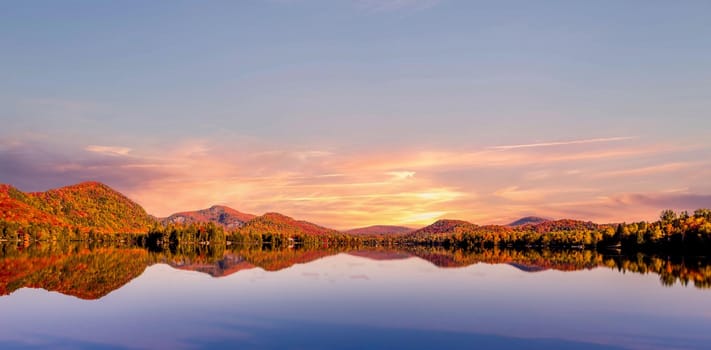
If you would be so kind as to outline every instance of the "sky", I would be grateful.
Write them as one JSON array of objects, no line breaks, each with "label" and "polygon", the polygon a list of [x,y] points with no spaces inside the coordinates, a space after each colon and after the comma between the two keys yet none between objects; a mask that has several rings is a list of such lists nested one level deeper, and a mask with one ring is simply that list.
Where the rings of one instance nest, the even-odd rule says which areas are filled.
[{"label": "sky", "polygon": [[338,229],[379,224],[422,226],[441,218],[462,219],[477,223],[506,223],[526,215],[611,222],[655,219],[663,209],[690,210],[711,205],[711,1],[589,1],[349,0],[142,1],[0,1],[0,183],[9,183],[25,191],[40,191],[90,180],[101,181],[123,193],[157,216],[223,204],[248,213],[278,212]]}]

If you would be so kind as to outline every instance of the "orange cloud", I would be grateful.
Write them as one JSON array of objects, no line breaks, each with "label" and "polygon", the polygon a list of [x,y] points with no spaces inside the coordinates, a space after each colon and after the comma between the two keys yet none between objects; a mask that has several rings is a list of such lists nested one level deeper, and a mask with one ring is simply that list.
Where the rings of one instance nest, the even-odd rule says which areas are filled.
[{"label": "orange cloud", "polygon": [[[202,208],[217,204],[228,205],[242,211],[258,214],[275,211],[336,228],[346,228],[376,224],[426,225],[439,218],[458,218],[481,223],[504,223],[522,215],[540,215],[557,218],[570,217],[603,221],[656,216],[663,201],[625,200],[621,193],[662,193],[665,188],[695,188],[696,193],[711,193],[711,185],[707,185],[708,163],[688,160],[707,150],[701,147],[644,143],[638,139],[622,142],[571,142],[558,146],[510,147],[506,149],[406,151],[397,150],[375,153],[358,153],[330,149],[268,148],[253,144],[219,144],[196,139],[150,149],[131,145],[119,146],[86,146],[79,155],[54,154],[36,145],[8,145],[0,150],[0,162],[13,166],[0,169],[0,175],[19,183],[47,183],[55,186],[83,180],[105,181],[141,204],[153,215],[165,216],[178,211]],[[659,177],[652,181],[637,181],[637,177],[657,173],[684,175]],[[638,164],[657,164],[628,168],[632,160]],[[665,162],[666,157],[680,160]],[[683,201],[667,203],[682,205]]]},{"label": "orange cloud", "polygon": [[[535,214],[562,217],[574,215],[585,206],[594,205],[598,207],[597,213],[587,212],[599,219],[619,217],[607,204],[605,184],[596,183],[594,187],[581,187],[580,176],[589,174],[580,169],[597,164],[610,165],[623,160],[686,152],[691,148],[679,146],[627,144],[623,147],[612,147],[611,142],[591,141],[567,142],[565,147],[509,147],[506,151],[486,149],[472,152],[438,151],[408,152],[401,151],[373,154],[354,154],[315,150],[256,151],[231,154],[228,149],[208,146],[199,142],[177,148],[173,156],[164,156],[162,161],[172,165],[172,175],[133,190],[131,194],[155,213],[165,215],[178,210],[205,207],[217,203],[231,205],[241,210],[255,212],[278,211],[338,228],[384,223],[416,225],[424,225],[442,217],[455,217],[486,222],[501,222],[502,218],[526,214]],[[469,183],[459,174],[452,179],[445,179],[447,173],[478,173]],[[509,184],[505,177],[513,177],[518,184]],[[624,174],[607,174],[612,178]],[[575,169],[569,170],[570,164],[576,164]]]}]

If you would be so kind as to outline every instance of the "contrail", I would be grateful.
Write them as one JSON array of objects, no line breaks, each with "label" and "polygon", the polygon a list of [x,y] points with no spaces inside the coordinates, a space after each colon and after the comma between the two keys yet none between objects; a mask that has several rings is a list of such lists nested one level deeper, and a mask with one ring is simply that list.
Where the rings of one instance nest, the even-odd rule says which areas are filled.
[{"label": "contrail", "polygon": [[506,150],[526,148],[546,147],[555,146],[565,145],[584,144],[593,143],[612,142],[628,140],[638,138],[633,136],[627,136],[623,137],[598,138],[578,140],[565,141],[553,142],[535,143],[527,144],[509,145],[495,146],[489,147],[486,149],[502,150]]}]

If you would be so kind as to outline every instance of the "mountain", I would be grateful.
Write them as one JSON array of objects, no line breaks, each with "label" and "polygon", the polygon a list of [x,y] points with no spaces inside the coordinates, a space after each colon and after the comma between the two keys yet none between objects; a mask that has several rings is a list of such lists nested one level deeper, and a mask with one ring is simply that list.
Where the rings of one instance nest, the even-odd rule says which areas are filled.
[{"label": "mountain", "polygon": [[551,221],[550,220],[540,217],[532,216],[528,216],[519,219],[508,224],[507,226],[509,226],[513,227],[526,225],[531,224],[539,224],[544,222]]},{"label": "mountain", "polygon": [[9,185],[0,185],[0,220],[7,224],[28,225],[50,225],[54,227],[64,227],[72,230],[77,229],[83,232],[93,230],[98,233],[132,233],[145,232],[154,221],[143,208],[120,193],[103,184],[96,182],[85,182],[74,185],[50,190],[43,192],[24,193]]},{"label": "mountain", "polygon": [[168,217],[160,220],[165,224],[171,223],[174,224],[185,224],[198,223],[213,222],[222,226],[227,229],[235,229],[241,227],[248,221],[256,217],[255,215],[243,213],[225,206],[216,205],[209,208],[195,211],[189,211],[172,214]]},{"label": "mountain", "polygon": [[397,234],[404,234],[412,232],[413,230],[412,228],[400,226],[380,225],[371,226],[352,229],[343,232],[347,234],[358,235],[374,235]]},{"label": "mountain", "polygon": [[255,218],[245,223],[239,230],[241,233],[250,234],[268,234],[293,236],[316,235],[321,235],[340,234],[335,230],[327,228],[305,221],[296,220],[290,217],[276,213],[268,213]]},{"label": "mountain", "polygon": [[37,205],[36,201],[30,196],[9,185],[3,184],[0,187],[0,220],[10,223],[14,223],[22,225],[39,222],[57,226],[69,226],[66,222],[52,214],[41,209]]},{"label": "mountain", "polygon": [[457,233],[468,232],[472,232],[478,228],[478,226],[474,224],[461,220],[455,220],[441,219],[430,225],[412,232],[406,236],[418,237],[422,237],[442,235],[451,235]]}]

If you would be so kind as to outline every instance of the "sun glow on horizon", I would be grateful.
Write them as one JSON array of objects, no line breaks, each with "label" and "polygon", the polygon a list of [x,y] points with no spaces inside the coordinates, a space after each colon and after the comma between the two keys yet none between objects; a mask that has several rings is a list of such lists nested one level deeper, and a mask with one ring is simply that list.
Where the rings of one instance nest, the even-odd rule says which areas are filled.
[{"label": "sun glow on horizon", "polygon": [[[381,224],[424,226],[440,218],[461,219],[480,224],[504,224],[526,215],[593,220],[605,222],[653,219],[662,208],[688,208],[707,205],[711,197],[694,194],[686,184],[702,175],[688,172],[690,168],[708,167],[710,162],[697,159],[699,152],[709,152],[703,147],[646,143],[641,138],[596,138],[594,142],[549,142],[545,146],[505,148],[493,150],[486,147],[464,152],[444,149],[412,152],[397,149],[387,153],[345,152],[316,150],[266,151],[253,147],[196,141],[166,147],[146,148],[119,146],[87,146],[84,151],[92,157],[90,162],[55,163],[51,168],[60,173],[74,172],[82,175],[80,179],[95,179],[116,187],[156,216],[167,216],[176,212],[206,208],[216,204],[227,205],[240,211],[259,215],[268,212],[276,212],[337,229],[343,229]],[[244,150],[236,154],[233,149]]]},{"label": "sun glow on horizon", "polygon": [[657,2],[643,6],[633,1],[543,3],[535,6],[498,2],[415,0],[292,1],[288,0],[228,1],[212,7],[196,2],[159,1],[135,8],[118,2],[46,2],[41,6],[10,0],[0,13],[0,78],[0,181],[28,191],[39,191],[94,179],[120,191],[158,217],[220,204],[248,213],[278,212],[333,228],[349,228],[376,224],[423,225],[442,218],[467,220],[479,224],[503,224],[528,215],[608,222],[653,219],[664,209],[686,210],[711,206],[711,97],[711,45],[697,38],[711,37],[710,2]]}]

